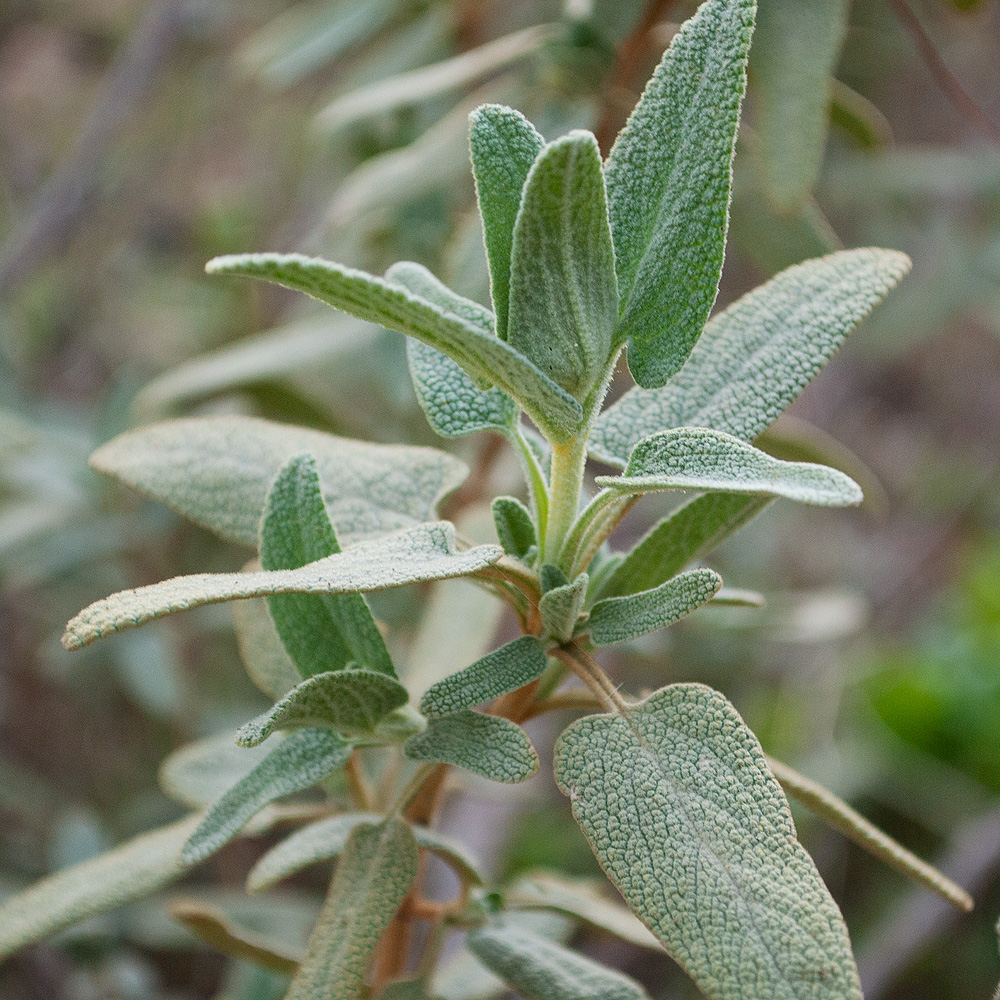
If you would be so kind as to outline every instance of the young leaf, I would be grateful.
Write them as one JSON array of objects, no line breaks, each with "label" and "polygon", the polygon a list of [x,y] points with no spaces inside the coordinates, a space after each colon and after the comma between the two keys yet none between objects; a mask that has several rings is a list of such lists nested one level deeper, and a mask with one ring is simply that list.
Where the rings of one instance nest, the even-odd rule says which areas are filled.
[{"label": "young leaf", "polygon": [[286,1000],[357,1000],[362,991],[365,970],[376,944],[410,890],[418,873],[418,850],[411,828],[399,818],[390,818],[377,825],[361,824],[351,832],[318,922],[311,936],[307,955],[291,985]]},{"label": "young leaf", "polygon": [[245,777],[268,756],[268,750],[264,748],[249,750],[237,746],[233,741],[231,732],[222,735],[199,740],[181,747],[168,756],[162,763],[159,770],[159,783],[165,794],[178,803],[192,809],[202,809],[208,807],[234,785]]},{"label": "young leaf", "polygon": [[503,496],[493,499],[492,510],[498,539],[506,553],[523,560],[538,543],[536,527],[530,511],[516,498]]},{"label": "young leaf", "polygon": [[588,573],[582,573],[573,581],[547,590],[538,602],[544,633],[560,642],[567,642],[573,635],[585,602],[589,580]]},{"label": "young leaf", "polygon": [[105,854],[59,871],[22,892],[9,897],[0,904],[0,959],[5,958],[26,945],[52,935],[87,918],[150,895],[180,875],[184,868],[180,855],[182,846],[199,820],[200,816],[190,816],[180,821],[133,839]]},{"label": "young leaf", "polygon": [[368,670],[345,669],[314,675],[295,687],[269,710],[242,727],[236,735],[236,742],[244,748],[259,745],[275,731],[309,727],[329,727],[346,737],[370,735],[379,723],[393,710],[407,703],[408,693],[400,683],[382,673]]},{"label": "young leaf", "polygon": [[691,489],[759,494],[783,497],[805,503],[827,506],[855,505],[862,501],[861,489],[847,475],[828,467],[804,462],[782,462],[730,435],[699,427],[682,427],[652,435],[635,445],[623,477],[596,477],[599,484],[623,493],[642,493],[676,489]]},{"label": "young leaf", "polygon": [[425,730],[404,743],[404,752],[412,760],[454,764],[493,780],[508,783],[520,782],[535,774],[539,766],[538,756],[528,736],[521,727],[506,719],[466,710],[430,719]]},{"label": "young leaf", "polygon": [[541,591],[543,595],[549,591],[557,588],[567,586],[569,582],[564,572],[556,565],[550,563],[546,563],[541,566],[539,573],[539,579]]},{"label": "young leaf", "polygon": [[530,168],[544,145],[544,140],[522,114],[512,109],[497,105],[486,105],[473,112],[470,118],[470,150],[489,266],[497,336],[504,340],[508,339],[508,312],[511,260],[514,229],[522,193]]},{"label": "young leaf", "polygon": [[594,135],[578,130],[545,146],[530,169],[521,199],[512,243],[508,341],[573,396],[584,401],[603,375],[610,359],[618,300],[614,259],[600,152]]},{"label": "young leaf", "polygon": [[544,648],[536,637],[522,636],[484,656],[463,670],[436,683],[425,692],[420,703],[420,711],[430,718],[440,717],[480,704],[490,702],[501,695],[516,690],[538,678],[546,668],[547,659]]},{"label": "young leaf", "polygon": [[785,410],[829,359],[850,332],[909,270],[909,258],[899,252],[868,248],[840,252],[791,267],[714,316],[681,371],[661,390],[633,388],[598,418],[588,446],[595,458],[623,467],[637,441],[656,432],[680,426],[710,427],[750,442]]},{"label": "young leaf", "polygon": [[467,947],[484,964],[527,1000],[592,1000],[598,996],[603,1000],[648,1000],[646,992],[638,983],[623,975],[545,938],[533,935],[518,927],[515,920],[507,918],[470,931],[466,938]]},{"label": "young leaf", "polygon": [[699,684],[676,684],[661,690],[622,714],[592,716],[579,720],[562,734],[556,748],[556,779],[604,869],[632,909],[712,1000],[744,1000],[747,983],[753,983],[753,995],[781,1000],[860,1000],[861,994],[846,927],[815,866],[798,841],[784,794],[769,770],[757,740],[725,697]]},{"label": "young leaf", "polygon": [[[340,670],[352,661],[368,669],[394,677],[395,671],[384,641],[365,599],[360,593],[321,595],[289,594],[267,597],[272,619],[283,643],[302,675],[307,677],[329,670]],[[341,552],[334,528],[327,513],[315,462],[309,454],[293,457],[279,474],[270,492],[261,526],[260,561],[264,570],[293,570]]]},{"label": "young leaf", "polygon": [[616,343],[628,342],[628,365],[639,386],[659,387],[683,366],[701,332],[716,297],[723,262],[731,184],[731,168],[755,10],[755,0],[708,0],[676,35],[612,149],[606,167],[609,206],[621,303]]},{"label": "young leaf", "polygon": [[599,646],[628,641],[676,622],[710,600],[718,593],[723,579],[711,569],[698,569],[672,578],[656,588],[620,597],[614,597],[597,602],[591,610],[588,627],[593,644]]},{"label": "young leaf", "polygon": [[212,806],[183,848],[182,857],[185,863],[191,864],[204,860],[230,840],[250,818],[275,799],[306,789],[341,768],[354,748],[334,734],[324,729],[306,729],[286,737],[252,771],[233,786]]},{"label": "young leaf", "polygon": [[468,575],[494,562],[503,554],[500,546],[479,546],[462,552],[456,551],[453,525],[439,521],[365,542],[341,553],[297,569],[245,573],[203,574],[181,577],[131,591],[122,592],[90,605],[69,622],[62,642],[67,649],[76,649],[126,628],[135,627],[165,615],[208,604],[280,593],[345,593],[386,589],[418,581]]}]

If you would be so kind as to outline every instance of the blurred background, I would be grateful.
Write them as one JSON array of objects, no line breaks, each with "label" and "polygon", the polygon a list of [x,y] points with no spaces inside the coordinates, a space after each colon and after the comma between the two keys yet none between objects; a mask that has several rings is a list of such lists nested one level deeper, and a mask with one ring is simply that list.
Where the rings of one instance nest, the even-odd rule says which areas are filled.
[{"label": "blurred background", "polygon": [[[88,470],[87,453],[123,429],[178,415],[245,412],[368,439],[455,447],[476,476],[445,508],[472,534],[483,533],[482,499],[517,489],[515,464],[487,435],[445,443],[432,437],[411,391],[402,338],[268,287],[205,276],[203,262],[221,252],[300,249],[379,272],[398,258],[419,260],[465,295],[488,302],[487,274],[467,153],[467,112],[486,100],[516,105],[551,139],[574,127],[593,128],[606,152],[677,25],[695,9],[687,0],[151,0],[9,0],[0,9],[0,894],[179,814],[156,780],[161,761],[190,740],[226,734],[267,705],[242,668],[228,606],[201,609],[67,655],[57,641],[67,618],[107,592],[187,572],[238,568],[248,556]],[[960,916],[798,810],[799,831],[849,920],[869,1000],[988,998],[1000,975],[994,924],[1000,911],[1000,67],[1000,3],[995,0],[762,0],[736,168],[731,235],[720,306],[792,263],[844,246],[879,245],[907,250],[915,268],[760,444],[780,456],[827,460],[860,479],[869,499],[859,511],[827,511],[777,503],[712,558],[729,585],[763,591],[765,609],[706,609],[675,628],[630,645],[608,666],[632,690],[697,679],[724,690],[771,752],[832,789],[975,893],[977,911]],[[0,997],[53,1000],[281,997],[280,980],[210,952],[166,918],[162,898],[87,923],[0,966]],[[592,879],[598,868],[544,766],[538,778],[512,789],[472,782],[449,801],[443,823],[473,846],[499,884],[540,867]],[[416,683],[467,663],[513,630],[497,604],[463,583],[379,597],[374,610],[393,628],[394,650]],[[182,887],[258,928],[302,940],[322,892],[322,871],[251,902],[241,883],[265,839],[235,842]],[[589,932],[576,935],[581,947],[641,979],[656,999],[696,996],[668,959]],[[621,529],[636,538],[663,510],[648,497]],[[545,762],[557,721],[532,730]],[[447,997],[488,996],[452,981]]]}]

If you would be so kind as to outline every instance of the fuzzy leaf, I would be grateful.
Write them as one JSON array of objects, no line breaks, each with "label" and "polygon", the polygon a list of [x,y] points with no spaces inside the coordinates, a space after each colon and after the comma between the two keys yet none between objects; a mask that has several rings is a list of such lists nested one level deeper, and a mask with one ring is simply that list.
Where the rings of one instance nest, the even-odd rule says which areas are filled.
[{"label": "fuzzy leaf", "polygon": [[516,498],[503,496],[495,498],[492,505],[493,516],[498,539],[506,553],[520,559],[524,559],[538,543],[536,527],[530,511]]},{"label": "fuzzy leaf", "polygon": [[404,743],[404,752],[412,760],[454,764],[493,780],[508,783],[520,782],[535,774],[539,766],[538,756],[528,736],[521,727],[506,719],[466,710],[428,720],[427,728]]},{"label": "fuzzy leaf", "polygon": [[592,641],[597,647],[628,641],[676,622],[713,598],[722,586],[722,578],[710,569],[698,569],[672,578],[656,588],[620,597],[614,597],[597,602],[591,610],[588,627]]},{"label": "fuzzy leaf", "polygon": [[177,578],[111,596],[84,609],[68,625],[62,642],[67,649],[75,649],[126,628],[135,627],[162,616],[202,605],[280,593],[345,593],[386,589],[422,580],[441,579],[471,574],[497,560],[503,553],[499,546],[480,546],[461,552],[456,551],[453,526],[447,522],[436,522],[364,542],[341,553],[297,569],[247,573],[201,574]]},{"label": "fuzzy leaf", "polygon": [[231,603],[235,635],[242,660],[251,679],[263,692],[277,699],[284,695],[303,678],[289,656],[276,630],[267,605],[266,598],[256,598]]},{"label": "fuzzy leaf", "polygon": [[260,521],[272,483],[289,458],[307,451],[314,457],[326,490],[324,498],[332,518],[338,526],[341,543],[347,545],[434,518],[438,502],[465,479],[467,468],[454,457],[434,449],[353,441],[321,432],[247,417],[203,417],[177,420],[140,428],[120,435],[94,452],[89,462],[97,470],[113,476],[172,507],[176,511],[227,539],[258,547]]},{"label": "fuzzy leaf", "polygon": [[783,497],[805,503],[826,506],[846,506],[860,503],[863,495],[856,483],[843,473],[825,466],[802,462],[782,462],[730,435],[699,427],[682,427],[652,435],[637,444],[631,455],[624,475],[619,477],[596,477],[599,484],[623,493],[642,493],[676,489],[714,490]]},{"label": "fuzzy leaf", "polygon": [[603,868],[634,911],[711,1000],[745,1000],[749,982],[754,996],[786,1000],[860,1000],[861,994],[846,927],[811,859],[799,843],[784,795],[768,768],[759,743],[724,696],[698,684],[676,684],[659,691],[623,714],[591,716],[577,721],[562,734],[556,748],[556,777]]},{"label": "fuzzy leaf", "polygon": [[207,808],[267,758],[268,750],[264,748],[248,750],[236,745],[228,732],[222,735],[199,740],[181,747],[168,756],[162,763],[159,770],[159,783],[165,794],[180,804],[193,809]]},{"label": "fuzzy leaf", "polygon": [[586,599],[589,578],[587,573],[581,573],[574,581],[548,590],[544,593],[539,602],[539,610],[545,634],[561,642],[568,642],[575,630]]},{"label": "fuzzy leaf", "polygon": [[87,918],[150,895],[180,875],[184,868],[181,858],[181,848],[201,817],[190,816],[180,821],[137,837],[107,853],[54,873],[23,892],[12,895],[0,905],[0,958],[4,958],[28,944],[43,939]]},{"label": "fuzzy leaf", "polygon": [[376,944],[410,890],[418,872],[418,850],[411,828],[400,819],[391,818],[378,825],[360,824],[352,832],[346,845],[321,914],[310,939],[308,953],[290,987],[286,1000],[356,1000],[362,993],[365,970]]},{"label": "fuzzy leaf", "polygon": [[662,386],[684,363],[701,332],[716,297],[724,255],[734,147],[742,97],[746,86],[746,64],[754,20],[755,0],[708,0],[676,35],[612,149],[605,167],[621,304],[616,343],[628,342],[628,365],[638,385],[648,387]]},{"label": "fuzzy leaf", "polygon": [[618,295],[601,156],[594,135],[578,130],[545,146],[530,169],[521,199],[512,244],[508,341],[564,389],[584,401],[606,370],[612,351],[612,337],[617,316]]},{"label": "fuzzy leaf", "polygon": [[214,804],[184,846],[182,859],[189,864],[204,860],[230,840],[263,807],[276,799],[308,788],[341,768],[354,748],[334,734],[324,729],[306,729],[286,737],[252,771],[233,786]]},{"label": "fuzzy leaf", "polygon": [[714,316],[681,371],[663,389],[632,389],[599,417],[590,439],[591,454],[602,461],[623,467],[637,441],[656,432],[680,426],[708,427],[750,441],[775,420],[822,368],[850,332],[910,268],[909,258],[899,252],[868,248],[840,252],[791,267]]},{"label": "fuzzy leaf", "polygon": [[463,670],[436,683],[425,692],[420,703],[420,711],[430,718],[440,717],[491,701],[502,695],[515,690],[538,678],[546,668],[547,659],[543,645],[534,636],[522,636],[484,656]]},{"label": "fuzzy leaf", "polygon": [[293,254],[249,254],[217,258],[207,264],[208,273],[233,273],[264,279],[304,292],[350,314],[411,336],[452,357],[474,380],[495,385],[516,399],[537,425],[554,440],[569,438],[581,423],[581,406],[523,355],[456,312],[442,308],[400,284],[322,259]]}]

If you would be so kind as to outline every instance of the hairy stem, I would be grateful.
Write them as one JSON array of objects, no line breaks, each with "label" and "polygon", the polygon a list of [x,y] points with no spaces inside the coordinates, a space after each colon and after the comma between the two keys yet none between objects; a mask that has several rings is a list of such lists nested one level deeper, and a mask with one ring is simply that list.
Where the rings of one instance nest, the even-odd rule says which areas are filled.
[{"label": "hairy stem", "polygon": [[617,714],[624,714],[628,707],[607,675],[597,662],[574,640],[562,646],[552,650],[552,654],[561,660],[584,682],[604,708]]},{"label": "hairy stem", "polygon": [[537,457],[521,430],[517,427],[510,438],[517,449],[523,468],[540,538],[545,536],[548,517],[548,500],[547,485]]},{"label": "hairy stem", "polygon": [[543,561],[559,565],[565,539],[577,517],[586,461],[586,438],[582,436],[553,447],[550,477],[549,502],[549,516],[543,543]]}]

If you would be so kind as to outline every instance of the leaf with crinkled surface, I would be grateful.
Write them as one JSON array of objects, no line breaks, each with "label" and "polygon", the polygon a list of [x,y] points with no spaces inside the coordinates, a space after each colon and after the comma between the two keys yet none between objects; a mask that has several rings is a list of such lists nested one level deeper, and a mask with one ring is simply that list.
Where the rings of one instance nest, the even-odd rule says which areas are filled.
[{"label": "leaf with crinkled surface", "polygon": [[735,137],[746,80],[746,65],[754,20],[755,0],[708,0],[676,35],[612,149],[605,168],[621,305],[615,343],[628,342],[628,365],[638,385],[647,387],[662,386],[684,363],[701,332],[716,297],[724,256]]},{"label": "leaf with crinkled surface", "polygon": [[269,750],[262,748],[249,751],[234,744],[231,732],[200,740],[184,745],[169,755],[159,767],[159,783],[164,793],[176,802],[189,808],[200,809],[208,807],[234,785],[245,777],[266,758]]},{"label": "leaf with crinkled surface", "polygon": [[496,919],[484,927],[472,929],[466,936],[467,947],[484,964],[527,1000],[592,1000],[596,997],[606,1000],[648,1000],[645,990],[632,979],[543,937],[533,935],[517,925],[516,919]]},{"label": "leaf with crinkled surface", "polygon": [[201,574],[182,577],[130,591],[121,592],[89,606],[69,622],[62,642],[67,649],[76,649],[111,634],[169,614],[208,604],[281,593],[346,593],[386,589],[414,582],[470,575],[496,561],[503,554],[500,546],[486,545],[459,552],[455,547],[454,528],[449,522],[436,522],[368,541],[299,569],[247,573]]},{"label": "leaf with crinkled surface", "polygon": [[484,656],[463,670],[436,683],[425,692],[420,702],[420,712],[431,718],[443,716],[491,701],[502,695],[515,690],[537,679],[546,668],[547,659],[543,645],[534,636],[522,636]]},{"label": "leaf with crinkled surface", "polygon": [[390,818],[377,825],[362,824],[355,827],[346,844],[326,901],[310,939],[307,955],[291,984],[285,1000],[356,1000],[362,994],[365,970],[379,939],[412,887],[418,872],[418,850],[412,829],[399,818]]},{"label": "leaf with crinkled surface", "polygon": [[629,905],[707,996],[717,1000],[745,1000],[749,995],[784,1000],[861,1000],[860,986],[844,921],[810,858],[797,839],[786,799],[768,767],[759,743],[724,696],[699,684],[676,684],[661,690],[619,715],[590,716],[576,722],[561,735],[556,750],[556,779],[600,862]]},{"label": "leaf with crinkled surface", "polygon": [[185,866],[181,859],[181,848],[199,821],[200,816],[190,816],[180,821],[137,837],[107,853],[59,871],[22,892],[8,897],[0,906],[0,958],[4,958],[26,945],[50,936],[80,921],[150,895],[182,874]]},{"label": "leaf with crinkled surface", "polygon": [[[280,698],[301,680],[301,675],[289,656],[276,630],[267,605],[266,598],[256,598],[231,603],[235,634],[241,657],[250,679],[264,692],[274,698]],[[248,571],[259,569],[259,563],[243,568]]]},{"label": "leaf with crinkled surface", "polygon": [[294,254],[248,254],[216,258],[207,265],[208,272],[239,274],[267,280],[306,293],[348,313],[416,338],[453,358],[474,379],[486,385],[494,384],[517,400],[534,422],[555,440],[564,440],[575,432],[583,418],[579,404],[528,359],[460,314],[409,290],[405,285],[325,260]]},{"label": "leaf with crinkled surface", "polygon": [[215,802],[184,846],[181,856],[186,863],[191,864],[205,859],[225,844],[263,807],[276,799],[308,788],[343,767],[354,747],[327,729],[306,729],[287,736],[248,774],[228,790]]},{"label": "leaf with crinkled surface", "polygon": [[860,488],[845,474],[828,467],[811,463],[780,461],[730,435],[700,427],[681,427],[651,435],[638,443],[632,451],[624,476],[596,478],[600,485],[626,494],[678,489],[711,490],[783,497],[804,503],[826,506],[846,506],[859,504],[863,498]]},{"label": "leaf with crinkled surface", "polygon": [[521,727],[504,718],[466,710],[428,720],[427,728],[404,743],[404,752],[410,759],[427,762],[454,764],[495,781],[513,783],[525,780],[538,772],[539,760],[531,740]]},{"label": "leaf with crinkled surface", "polygon": [[662,389],[633,388],[598,418],[588,444],[594,458],[623,467],[633,447],[641,439],[659,431],[686,425],[712,428],[750,441],[775,420],[823,367],[851,331],[910,269],[909,257],[896,251],[869,248],[839,252],[791,267],[743,297],[712,318],[681,371]]},{"label": "leaf with crinkled surface", "polygon": [[539,612],[545,634],[561,642],[567,642],[573,635],[585,602],[589,580],[588,573],[581,573],[574,581],[548,590],[543,594],[539,602]]},{"label": "leaf with crinkled surface", "polygon": [[522,560],[538,545],[537,530],[530,511],[517,498],[502,496],[494,499],[492,509],[497,536],[506,553]]},{"label": "leaf with crinkled surface", "polygon": [[612,337],[617,317],[618,292],[601,157],[595,136],[577,129],[543,148],[529,171],[515,225],[512,243],[508,341],[559,385],[580,400],[585,400],[606,370],[612,351]]},{"label": "leaf with crinkled surface", "polygon": [[247,417],[216,416],[182,419],[140,428],[118,436],[93,453],[90,465],[167,504],[179,513],[227,539],[257,548],[260,521],[271,485],[290,457],[305,452],[312,454],[324,484],[326,504],[344,546],[434,518],[438,502],[464,480],[468,470],[457,458],[435,449],[354,441],[318,431]]},{"label": "leaf with crinkled surface", "polygon": [[591,610],[587,628],[594,646],[602,646],[628,641],[674,623],[709,601],[718,593],[723,579],[711,569],[698,569],[672,578],[654,589],[598,601]]}]

